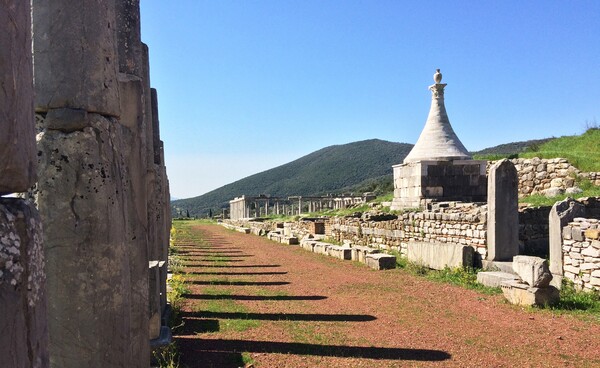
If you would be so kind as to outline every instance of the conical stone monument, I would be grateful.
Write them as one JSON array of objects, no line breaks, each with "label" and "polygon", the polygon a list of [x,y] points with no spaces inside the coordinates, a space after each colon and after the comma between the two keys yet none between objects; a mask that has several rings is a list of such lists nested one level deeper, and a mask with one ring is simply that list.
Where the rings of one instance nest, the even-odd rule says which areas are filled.
[{"label": "conical stone monument", "polygon": [[394,174],[394,198],[391,209],[396,210],[405,208],[426,207],[427,203],[443,201],[468,201],[472,202],[485,201],[487,192],[486,162],[473,160],[451,126],[444,104],[444,90],[447,84],[441,83],[442,75],[438,68],[434,76],[435,84],[429,87],[432,94],[432,102],[426,123],[416,144],[401,164],[393,166]]}]

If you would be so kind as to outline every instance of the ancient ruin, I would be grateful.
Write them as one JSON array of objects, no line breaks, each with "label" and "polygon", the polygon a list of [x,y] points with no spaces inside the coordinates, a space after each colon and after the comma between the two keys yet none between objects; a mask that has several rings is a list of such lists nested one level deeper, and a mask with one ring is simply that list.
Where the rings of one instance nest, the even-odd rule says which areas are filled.
[{"label": "ancient ruin", "polygon": [[276,215],[299,215],[305,212],[312,212],[330,209],[343,209],[355,205],[363,204],[376,197],[371,193],[365,193],[361,196],[350,195],[344,196],[301,196],[273,197],[269,195],[251,196],[242,195],[229,201],[230,206],[229,211],[229,218],[235,220],[247,218],[252,218],[265,217],[271,214]]},{"label": "ancient ruin", "polygon": [[484,202],[486,194],[486,162],[472,160],[470,155],[453,130],[446,111],[444,101],[444,90],[447,84],[441,83],[442,75],[438,69],[434,76],[435,84],[428,87],[432,93],[431,107],[426,123],[416,144],[401,164],[393,166],[394,178],[394,197],[391,207],[392,211],[407,208],[423,208],[429,203],[436,201],[455,201]]},{"label": "ancient ruin", "polygon": [[1,34],[0,63],[4,66],[0,72],[0,123],[7,134],[2,136],[3,159],[0,194],[28,192],[38,209],[25,199],[1,199],[0,228],[2,243],[0,250],[0,286],[7,303],[1,303],[0,325],[4,330],[0,356],[13,358],[10,367],[146,367],[150,366],[151,348],[170,342],[170,331],[166,324],[168,309],[166,298],[167,259],[170,224],[169,191],[160,138],[156,92],[150,88],[148,49],[140,40],[139,1],[108,2],[102,1],[58,2],[24,2],[11,0],[0,6]]}]

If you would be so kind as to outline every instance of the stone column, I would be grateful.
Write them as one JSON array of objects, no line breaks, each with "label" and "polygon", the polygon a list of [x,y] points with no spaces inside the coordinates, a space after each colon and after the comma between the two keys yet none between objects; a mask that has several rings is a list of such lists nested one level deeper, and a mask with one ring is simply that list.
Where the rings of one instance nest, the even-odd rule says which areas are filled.
[{"label": "stone column", "polygon": [[488,250],[487,255],[487,259],[491,261],[512,261],[512,257],[518,254],[519,250],[518,239],[518,178],[517,172],[514,166],[510,161],[504,159],[497,162],[490,168],[488,182],[488,217],[487,244]]},{"label": "stone column", "polygon": [[35,131],[33,107],[33,71],[32,67],[30,6],[28,1],[12,0],[0,2],[0,158],[0,195],[15,192],[25,192],[34,184],[35,180],[36,149],[35,144]]},{"label": "stone column", "polygon": [[147,195],[149,175],[148,156],[153,155],[146,144],[150,122],[150,94],[147,78],[147,59],[138,51],[143,49],[139,39],[139,9],[136,1],[66,0],[49,1],[33,0],[36,104],[40,131],[38,143],[39,163],[36,198],[46,230],[49,308],[50,358],[53,367],[149,367],[148,266],[148,220]]},{"label": "stone column", "polygon": [[[37,209],[27,199],[0,198],[0,367],[43,368],[49,367],[46,286],[42,225]],[[33,101],[34,97],[33,86],[31,23],[30,1],[6,0],[0,3],[0,132],[0,195],[16,192],[25,192],[35,183],[36,151]]]}]

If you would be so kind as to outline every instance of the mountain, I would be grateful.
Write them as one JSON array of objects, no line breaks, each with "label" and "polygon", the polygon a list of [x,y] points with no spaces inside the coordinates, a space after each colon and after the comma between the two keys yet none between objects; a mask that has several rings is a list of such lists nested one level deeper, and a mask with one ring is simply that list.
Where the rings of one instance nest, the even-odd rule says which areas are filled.
[{"label": "mountain", "polygon": [[514,142],[503,144],[488,148],[475,152],[470,153],[477,158],[486,158],[495,159],[494,155],[495,156],[506,156],[517,155],[524,152],[532,152],[537,151],[539,147],[545,143],[554,139],[555,138],[547,138],[543,139],[539,139],[524,141]]},{"label": "mountain", "polygon": [[262,194],[285,197],[295,195],[312,196],[346,192],[372,190],[382,186],[391,187],[392,165],[401,163],[412,148],[412,144],[390,142],[377,139],[372,139],[347,144],[330,146],[316,151],[284,165],[247,177],[197,197],[171,201],[173,216],[189,212],[191,216],[205,216],[210,210],[216,214],[228,205],[229,200],[241,195],[256,196]]}]

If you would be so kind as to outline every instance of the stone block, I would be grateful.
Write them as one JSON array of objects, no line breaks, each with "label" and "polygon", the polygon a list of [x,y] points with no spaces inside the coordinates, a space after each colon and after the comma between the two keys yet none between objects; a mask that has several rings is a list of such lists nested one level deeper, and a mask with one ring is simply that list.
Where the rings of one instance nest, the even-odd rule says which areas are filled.
[{"label": "stone block", "polygon": [[0,332],[0,366],[5,367],[41,368],[49,366],[48,339],[48,323],[46,295],[46,278],[44,268],[44,255],[42,227],[42,221],[34,205],[25,200],[12,198],[0,198]]},{"label": "stone block", "polygon": [[585,232],[585,236],[586,238],[596,240],[600,238],[600,229],[587,229]]},{"label": "stone block", "polygon": [[35,125],[33,103],[34,94],[33,85],[32,48],[31,32],[30,3],[26,1],[14,0],[8,0],[0,3],[0,132],[0,182],[0,194],[26,191],[35,183],[36,167]]},{"label": "stone block", "polygon": [[600,258],[600,250],[590,246],[590,247],[585,248],[581,253],[582,255],[591,257],[596,258]]},{"label": "stone block", "polygon": [[374,254],[370,254],[366,255],[366,265],[371,268],[378,270],[392,269],[396,267],[396,257],[392,255],[380,253],[376,253]]},{"label": "stone block", "polygon": [[458,244],[429,242],[422,242],[410,241],[408,245],[407,257],[409,261],[434,269],[440,270],[448,267],[452,268],[459,267],[472,267],[474,250],[472,247]]},{"label": "stone block", "polygon": [[547,287],[552,279],[552,275],[549,270],[548,264],[546,260],[540,257],[524,256],[515,256],[513,259],[513,270],[522,280],[530,286],[540,288]]},{"label": "stone block", "polygon": [[477,273],[477,282],[483,285],[490,287],[500,287],[502,282],[507,281],[518,280],[518,277],[514,274],[505,272],[497,271],[485,271]]},{"label": "stone block", "polygon": [[351,260],[352,256],[352,248],[348,247],[338,246],[332,246],[328,248],[328,253],[330,256],[344,260]]},{"label": "stone block", "polygon": [[526,306],[538,305],[539,306],[555,304],[559,299],[559,290],[552,286],[541,288],[536,288],[514,281],[506,281],[501,284],[501,288],[506,299],[512,304]]},{"label": "stone block", "polygon": [[380,251],[379,249],[371,247],[363,246],[353,246],[352,249],[351,254],[351,258],[353,261],[357,261],[362,263],[366,263],[366,255],[370,254],[379,253]]},{"label": "stone block", "polygon": [[53,1],[33,0],[32,4],[35,65],[35,110],[42,112],[57,108],[69,108],[80,109],[104,115],[119,116],[120,106],[117,78],[118,66],[115,2],[92,0],[71,0]]},{"label": "stone block", "polygon": [[285,237],[284,237],[282,242],[285,244],[292,245],[298,245],[299,243],[298,238],[294,236],[287,236]]}]

